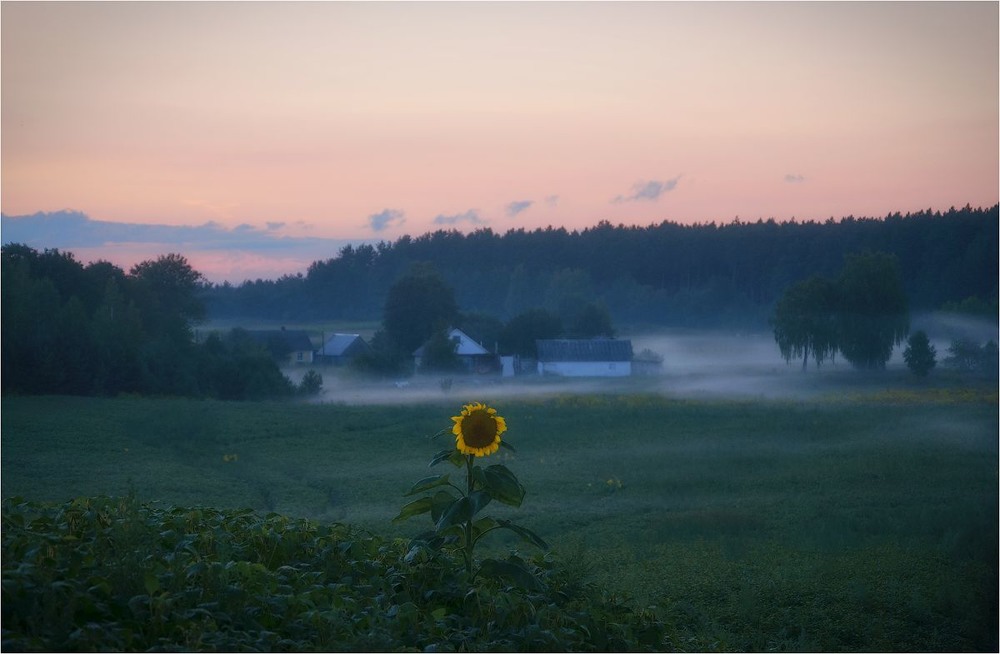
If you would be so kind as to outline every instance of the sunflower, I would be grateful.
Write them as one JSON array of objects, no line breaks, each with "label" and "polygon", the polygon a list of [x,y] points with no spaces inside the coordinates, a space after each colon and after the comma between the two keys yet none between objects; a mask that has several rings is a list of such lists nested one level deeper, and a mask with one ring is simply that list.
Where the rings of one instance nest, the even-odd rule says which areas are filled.
[{"label": "sunflower", "polygon": [[451,417],[455,423],[452,430],[456,438],[456,444],[459,451],[463,454],[479,456],[487,456],[497,451],[501,442],[501,435],[506,429],[506,424],[504,418],[498,415],[496,410],[482,403],[465,404],[460,416]]}]

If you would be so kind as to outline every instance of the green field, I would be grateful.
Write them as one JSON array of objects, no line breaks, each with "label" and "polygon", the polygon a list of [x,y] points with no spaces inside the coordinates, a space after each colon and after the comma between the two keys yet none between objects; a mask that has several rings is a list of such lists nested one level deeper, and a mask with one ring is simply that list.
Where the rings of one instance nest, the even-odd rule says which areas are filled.
[{"label": "green field", "polygon": [[[968,391],[931,388],[804,401],[693,401],[646,395],[573,395],[498,401],[517,455],[498,454],[529,490],[522,508],[489,506],[487,514],[513,518],[548,539],[560,564],[654,612],[673,628],[672,646],[698,650],[995,651],[997,647],[998,417],[995,388]],[[412,482],[429,474],[426,461],[449,442],[429,440],[466,401],[491,398],[456,398],[403,406],[225,402],[129,398],[7,397],[2,405],[2,495],[61,502],[80,496],[135,494],[139,500],[169,505],[239,508],[356,525],[386,536],[409,536],[426,527],[421,521],[390,524]],[[525,547],[500,540],[499,547]]]}]

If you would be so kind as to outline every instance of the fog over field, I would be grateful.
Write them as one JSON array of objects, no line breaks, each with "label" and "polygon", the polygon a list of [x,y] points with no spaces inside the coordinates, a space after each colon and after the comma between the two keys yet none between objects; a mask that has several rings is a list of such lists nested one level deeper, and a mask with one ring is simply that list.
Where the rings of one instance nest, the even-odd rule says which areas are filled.
[{"label": "fog over field", "polygon": [[[658,372],[622,378],[568,378],[532,375],[503,378],[492,376],[440,376],[419,374],[405,379],[373,381],[342,374],[334,369],[318,368],[324,378],[324,390],[315,401],[354,404],[389,404],[458,399],[462,401],[491,400],[583,393],[649,393],[688,399],[802,399],[849,389],[854,386],[877,384],[888,374],[906,372],[902,354],[906,342],[896,347],[884,373],[857,371],[840,356],[818,368],[812,359],[804,372],[799,358],[786,364],[770,331],[741,333],[685,330],[667,330],[619,336],[631,340],[635,354],[648,349],[664,358]],[[945,357],[952,338],[968,338],[978,343],[997,339],[997,326],[990,322],[952,316],[918,315],[911,322],[911,332],[922,329],[928,332],[937,351],[938,365]],[[294,369],[286,372],[297,383],[304,370]]]}]

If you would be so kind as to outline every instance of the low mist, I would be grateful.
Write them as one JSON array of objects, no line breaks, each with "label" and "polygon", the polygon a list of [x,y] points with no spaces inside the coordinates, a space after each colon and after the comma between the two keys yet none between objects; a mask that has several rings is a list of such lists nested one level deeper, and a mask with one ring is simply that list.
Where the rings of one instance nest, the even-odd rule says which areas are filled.
[{"label": "low mist", "polygon": [[[620,378],[570,378],[529,374],[503,378],[496,376],[418,374],[408,378],[373,380],[361,378],[339,369],[319,368],[324,380],[323,392],[313,401],[352,404],[391,404],[441,401],[495,401],[502,398],[531,398],[580,393],[653,394],[684,399],[712,398],[747,399],[801,399],[842,390],[858,384],[877,383],[891,375],[897,382],[899,373],[906,371],[902,356],[905,343],[896,347],[885,371],[867,373],[856,370],[840,356],[818,368],[812,359],[803,372],[801,358],[785,363],[770,331],[741,333],[683,330],[668,330],[620,336],[631,339],[635,355],[648,350],[663,358],[657,371]],[[996,337],[996,325],[987,321],[945,316],[924,315],[913,318],[911,332],[920,329],[927,331],[936,347],[938,364],[946,357],[951,339],[965,337],[983,343]],[[290,373],[295,382],[305,371],[297,370]]]}]

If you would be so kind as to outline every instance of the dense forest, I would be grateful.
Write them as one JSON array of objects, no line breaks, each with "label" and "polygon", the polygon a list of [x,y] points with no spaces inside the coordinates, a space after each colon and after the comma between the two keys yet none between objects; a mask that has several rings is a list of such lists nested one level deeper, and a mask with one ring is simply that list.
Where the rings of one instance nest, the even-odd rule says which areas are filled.
[{"label": "dense forest", "polygon": [[378,320],[381,316],[389,288],[416,263],[431,263],[453,289],[460,308],[508,319],[534,307],[557,312],[582,298],[605,305],[617,323],[691,327],[766,328],[776,302],[790,285],[814,275],[833,276],[841,269],[846,255],[868,250],[894,254],[899,262],[911,311],[929,310],[961,304],[995,317],[998,293],[998,207],[992,208],[970,208],[889,215],[883,218],[845,218],[823,222],[767,221],[685,225],[668,222],[643,227],[602,224],[578,232],[559,229],[511,230],[501,235],[487,228],[468,233],[442,231],[370,245],[343,248],[336,257],[312,263],[307,273],[241,283],[203,286],[202,295],[209,318],[254,318],[284,320],[347,319]]},{"label": "dense forest", "polygon": [[316,378],[296,387],[280,371],[270,352],[243,330],[232,330],[228,335],[212,334],[201,343],[194,343],[192,325],[204,318],[204,305],[199,297],[202,275],[191,268],[183,256],[170,254],[136,264],[127,272],[105,261],[83,265],[70,254],[51,249],[40,252],[21,244],[3,245],[0,266],[2,286],[2,389],[4,393],[54,393],[84,395],[111,395],[125,393],[242,399],[285,397],[317,391]]}]

